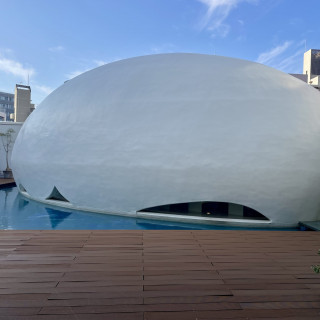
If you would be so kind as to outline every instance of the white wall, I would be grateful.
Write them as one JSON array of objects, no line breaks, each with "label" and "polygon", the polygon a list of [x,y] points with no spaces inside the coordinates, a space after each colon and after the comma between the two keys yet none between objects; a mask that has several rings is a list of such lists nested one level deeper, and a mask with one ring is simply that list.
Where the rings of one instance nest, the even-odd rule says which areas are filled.
[{"label": "white wall", "polygon": [[17,183],[22,185],[33,199],[46,202],[55,186],[73,208],[100,212],[131,213],[154,206],[190,202],[217,201],[243,205],[256,210],[270,219],[270,226],[294,226],[300,221],[317,220],[320,212],[320,129],[320,94],[305,83],[289,75],[263,65],[247,61],[216,56],[192,54],[164,54],[135,58],[114,62],[85,73],[67,82],[48,96],[26,121],[16,141],[12,156],[12,168]]},{"label": "white wall", "polygon": [[[6,133],[8,129],[12,128],[14,131],[13,136],[12,135],[14,142],[16,138],[23,124],[24,123],[4,122],[0,122],[0,133]],[[1,138],[0,136],[0,171],[2,171],[6,169],[6,154],[4,150]],[[11,168],[11,152],[13,147],[13,143],[10,148],[11,149],[9,153],[9,165]]]}]

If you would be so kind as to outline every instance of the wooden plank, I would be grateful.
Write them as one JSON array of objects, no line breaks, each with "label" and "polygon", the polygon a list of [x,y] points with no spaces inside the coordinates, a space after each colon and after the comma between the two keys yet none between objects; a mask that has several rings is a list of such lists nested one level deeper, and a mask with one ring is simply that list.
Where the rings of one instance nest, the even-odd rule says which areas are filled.
[{"label": "wooden plank", "polygon": [[320,232],[245,231],[151,230],[106,231],[102,230],[24,231],[0,231],[0,319],[28,319],[32,320],[51,319],[161,319],[278,319],[316,319],[320,314],[320,278],[311,270],[310,265],[320,263],[317,253],[320,242]]}]

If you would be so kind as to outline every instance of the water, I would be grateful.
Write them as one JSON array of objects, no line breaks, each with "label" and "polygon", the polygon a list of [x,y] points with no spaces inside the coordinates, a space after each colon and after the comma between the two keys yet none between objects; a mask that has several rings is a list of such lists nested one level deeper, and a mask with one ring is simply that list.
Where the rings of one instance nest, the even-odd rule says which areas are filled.
[{"label": "water", "polygon": [[[164,221],[160,221],[119,216],[86,212],[55,207],[51,207],[28,199],[20,195],[17,188],[10,188],[0,189],[0,229],[3,230],[168,230],[172,229],[177,230],[242,230],[247,228],[214,226],[196,224],[192,224]],[[264,229],[254,229],[258,231]],[[293,231],[298,229],[289,229]]]}]

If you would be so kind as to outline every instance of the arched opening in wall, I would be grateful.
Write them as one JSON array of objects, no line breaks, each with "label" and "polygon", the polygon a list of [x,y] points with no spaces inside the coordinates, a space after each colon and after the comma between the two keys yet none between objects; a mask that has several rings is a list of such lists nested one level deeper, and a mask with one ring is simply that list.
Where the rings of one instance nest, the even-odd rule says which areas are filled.
[{"label": "arched opening in wall", "polygon": [[259,212],[249,207],[238,204],[225,202],[220,202],[204,201],[202,202],[197,202],[181,203],[169,204],[153,207],[143,209],[138,212],[146,212],[168,214],[173,214],[191,216],[197,216],[217,218],[236,219],[264,220],[270,220]]},{"label": "arched opening in wall", "polygon": [[27,193],[27,192],[23,185],[21,184],[19,184],[18,187],[21,193],[22,192]]},{"label": "arched opening in wall", "polygon": [[52,200],[65,202],[69,202],[59,191],[55,186],[54,187],[51,193],[46,199],[47,200]]}]

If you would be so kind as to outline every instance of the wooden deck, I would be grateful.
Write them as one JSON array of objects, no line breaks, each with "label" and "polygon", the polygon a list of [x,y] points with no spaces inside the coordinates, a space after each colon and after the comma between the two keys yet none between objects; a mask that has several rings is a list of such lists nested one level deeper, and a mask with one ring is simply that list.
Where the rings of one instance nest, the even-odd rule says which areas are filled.
[{"label": "wooden deck", "polygon": [[45,319],[73,320],[90,319],[155,319],[238,319],[320,319],[320,275],[314,274],[309,265],[320,264],[320,258],[317,254],[320,244],[320,232],[246,231],[138,231],[0,231],[0,319],[40,320]]}]

